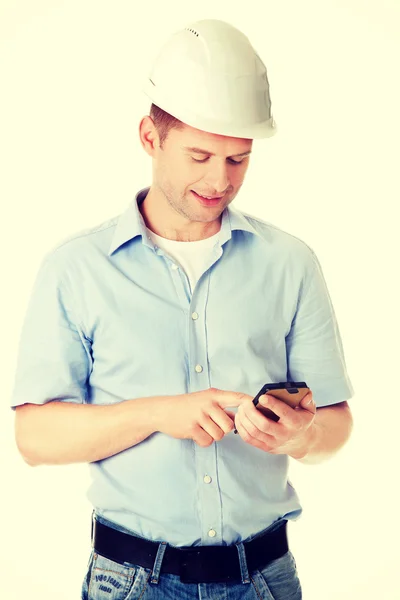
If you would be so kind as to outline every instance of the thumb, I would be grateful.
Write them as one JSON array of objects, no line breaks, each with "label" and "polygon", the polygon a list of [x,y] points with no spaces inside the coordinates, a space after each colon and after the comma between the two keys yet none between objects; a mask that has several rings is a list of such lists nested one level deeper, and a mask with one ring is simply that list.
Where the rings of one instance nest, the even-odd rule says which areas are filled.
[{"label": "thumb", "polygon": [[316,410],[315,404],[313,400],[313,396],[311,391],[310,390],[302,400],[301,399],[300,405],[303,409],[307,410],[310,412],[315,412]]}]

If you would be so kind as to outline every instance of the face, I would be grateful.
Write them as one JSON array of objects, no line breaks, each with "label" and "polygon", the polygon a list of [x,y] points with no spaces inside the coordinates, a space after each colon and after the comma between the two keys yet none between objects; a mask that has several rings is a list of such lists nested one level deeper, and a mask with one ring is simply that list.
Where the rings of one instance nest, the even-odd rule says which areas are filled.
[{"label": "face", "polygon": [[158,136],[150,118],[147,124],[150,134],[157,137],[153,140],[151,148],[144,148],[153,157],[153,186],[159,202],[164,203],[164,207],[159,206],[160,210],[164,210],[164,218],[169,214],[171,225],[177,228],[196,223],[203,224],[219,221],[220,216],[226,206],[234,200],[243,182],[249,163],[249,157],[252,147],[252,140],[224,136],[205,132],[186,125],[181,129],[171,129],[161,149],[157,142]]}]

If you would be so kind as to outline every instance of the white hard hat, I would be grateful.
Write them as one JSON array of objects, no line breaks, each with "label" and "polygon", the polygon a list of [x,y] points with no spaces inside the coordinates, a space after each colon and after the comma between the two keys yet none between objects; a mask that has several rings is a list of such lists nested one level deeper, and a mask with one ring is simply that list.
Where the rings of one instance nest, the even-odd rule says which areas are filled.
[{"label": "white hard hat", "polygon": [[184,123],[201,130],[222,135],[251,139],[272,137],[276,131],[276,125],[271,112],[271,104],[267,74],[265,66],[245,35],[230,24],[219,20],[201,20],[175,33],[162,47],[152,67],[149,77],[145,82],[143,90],[154,104]]}]

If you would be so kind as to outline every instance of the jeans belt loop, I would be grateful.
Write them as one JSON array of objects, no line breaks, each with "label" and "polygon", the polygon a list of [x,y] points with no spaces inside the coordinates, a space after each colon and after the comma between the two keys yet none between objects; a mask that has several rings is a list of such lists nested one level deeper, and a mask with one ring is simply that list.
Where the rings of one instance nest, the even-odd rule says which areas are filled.
[{"label": "jeans belt loop", "polygon": [[158,584],[159,580],[162,563],[163,559],[167,546],[167,542],[161,541],[159,545],[156,556],[151,577],[151,583]]},{"label": "jeans belt loop", "polygon": [[248,584],[250,583],[250,579],[248,571],[245,548],[243,542],[239,542],[235,544],[237,548],[238,551],[240,568],[242,581],[243,584]]}]

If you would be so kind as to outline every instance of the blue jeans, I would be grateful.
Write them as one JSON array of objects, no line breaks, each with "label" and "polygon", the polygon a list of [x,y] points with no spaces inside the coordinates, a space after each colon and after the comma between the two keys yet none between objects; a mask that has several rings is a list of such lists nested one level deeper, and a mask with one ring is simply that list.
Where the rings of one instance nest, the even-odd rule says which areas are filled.
[{"label": "blue jeans", "polygon": [[165,544],[160,545],[153,569],[144,568],[140,566],[127,563],[122,565],[104,557],[92,550],[82,588],[82,600],[247,600],[302,600],[302,592],[294,558],[290,550],[281,557],[270,562],[266,567],[248,573],[244,550],[238,552],[241,556],[242,583],[204,583],[194,584],[182,583],[179,576],[160,572]]}]

